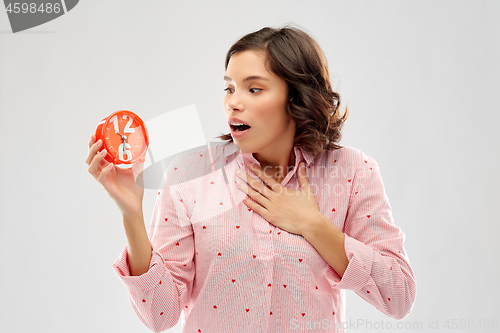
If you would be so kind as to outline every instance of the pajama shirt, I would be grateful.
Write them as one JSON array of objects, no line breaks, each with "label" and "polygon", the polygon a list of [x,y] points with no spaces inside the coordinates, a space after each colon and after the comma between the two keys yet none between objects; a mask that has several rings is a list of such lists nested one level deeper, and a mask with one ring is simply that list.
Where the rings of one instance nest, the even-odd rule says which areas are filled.
[{"label": "pajama shirt", "polygon": [[149,270],[140,276],[131,276],[126,245],[112,267],[126,288],[132,307],[142,322],[154,332],[164,331],[176,325],[184,310],[183,332],[221,333],[226,332],[345,332],[345,290],[349,289],[392,319],[402,319],[410,313],[416,294],[416,280],[403,245],[406,235],[395,225],[377,162],[359,149],[345,146],[336,150],[325,150],[316,156],[298,146],[294,146],[295,166],[284,172],[282,187],[299,191],[298,167],[300,162],[305,162],[307,176],[320,212],[345,235],[344,251],[349,263],[342,277],[323,259],[312,245],[301,235],[290,233],[271,224],[242,201],[250,196],[236,186],[236,171],[241,170],[262,182],[247,166],[247,162],[259,163],[251,153],[242,153],[234,142],[225,143],[194,152],[179,154],[169,166],[157,196],[149,234],[152,252]]}]

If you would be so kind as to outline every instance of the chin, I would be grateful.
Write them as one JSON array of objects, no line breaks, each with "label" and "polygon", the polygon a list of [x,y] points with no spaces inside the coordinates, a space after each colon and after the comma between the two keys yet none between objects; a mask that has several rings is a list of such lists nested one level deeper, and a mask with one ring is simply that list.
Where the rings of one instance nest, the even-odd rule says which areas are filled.
[{"label": "chin", "polygon": [[236,140],[233,137],[233,143],[237,145],[238,146],[241,153],[252,153],[255,152],[245,145],[240,145],[240,143]]}]

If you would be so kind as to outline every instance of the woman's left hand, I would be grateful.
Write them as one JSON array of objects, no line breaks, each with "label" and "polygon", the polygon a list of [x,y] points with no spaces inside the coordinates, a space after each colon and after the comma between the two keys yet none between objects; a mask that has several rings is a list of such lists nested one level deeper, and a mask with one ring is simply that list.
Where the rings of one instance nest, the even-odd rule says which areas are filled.
[{"label": "woman's left hand", "polygon": [[244,200],[245,204],[255,212],[264,217],[267,221],[284,230],[291,233],[302,235],[305,228],[312,223],[319,220],[321,214],[315,200],[313,192],[308,182],[306,174],[306,170],[303,162],[301,162],[297,173],[301,188],[300,192],[284,187],[271,177],[267,176],[259,166],[255,164],[248,164],[249,168],[271,188],[269,188],[246,173],[236,174],[241,179],[237,179],[237,184],[240,190],[244,191],[249,197],[257,202],[256,203],[247,198]]}]

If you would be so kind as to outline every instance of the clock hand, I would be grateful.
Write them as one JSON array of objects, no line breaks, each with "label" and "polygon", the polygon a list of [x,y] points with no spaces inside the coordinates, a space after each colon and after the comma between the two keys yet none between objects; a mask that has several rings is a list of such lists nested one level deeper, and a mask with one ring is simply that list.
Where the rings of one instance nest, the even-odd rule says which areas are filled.
[{"label": "clock hand", "polygon": [[120,131],[119,135],[120,134],[122,136],[124,135],[120,133],[124,133],[121,126],[121,122],[118,120],[117,119]]},{"label": "clock hand", "polygon": [[123,134],[121,133],[124,133],[122,128],[121,123],[122,122],[118,121],[119,129],[120,129],[120,133],[118,133],[121,137],[123,141],[122,150],[123,148],[123,153],[125,153],[125,146],[127,137]]},{"label": "clock hand", "polygon": [[123,135],[121,137],[123,141],[122,147],[123,153],[125,153],[126,137],[127,136]]}]

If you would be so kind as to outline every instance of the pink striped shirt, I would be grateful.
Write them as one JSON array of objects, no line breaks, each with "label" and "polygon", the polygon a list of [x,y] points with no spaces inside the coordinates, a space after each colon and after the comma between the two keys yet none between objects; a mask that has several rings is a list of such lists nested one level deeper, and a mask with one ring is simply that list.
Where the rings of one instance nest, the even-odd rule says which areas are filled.
[{"label": "pink striped shirt", "polygon": [[155,332],[163,331],[176,325],[184,310],[183,332],[285,332],[305,330],[309,332],[344,332],[345,312],[345,289],[349,289],[391,318],[402,319],[411,311],[416,295],[416,281],[403,246],[405,235],[394,223],[390,206],[376,161],[359,150],[349,147],[324,152],[316,156],[298,147],[294,147],[295,167],[289,171],[281,184],[291,190],[301,190],[297,175],[298,164],[302,161],[306,163],[307,177],[320,210],[337,228],[345,233],[345,253],[349,262],[342,279],[303,236],[287,232],[273,225],[251,210],[242,201],[247,195],[235,185],[236,172],[239,168],[259,180],[246,166],[247,162],[259,163],[251,153],[241,153],[237,145],[228,142],[200,151],[178,155],[166,171],[165,188],[160,190],[157,197],[149,236],[153,251],[149,270],[141,276],[130,276],[126,246],[112,267],[127,289],[132,306],[142,322]]}]

